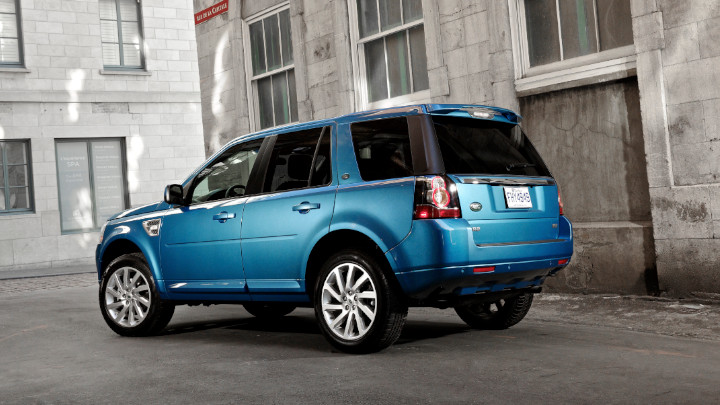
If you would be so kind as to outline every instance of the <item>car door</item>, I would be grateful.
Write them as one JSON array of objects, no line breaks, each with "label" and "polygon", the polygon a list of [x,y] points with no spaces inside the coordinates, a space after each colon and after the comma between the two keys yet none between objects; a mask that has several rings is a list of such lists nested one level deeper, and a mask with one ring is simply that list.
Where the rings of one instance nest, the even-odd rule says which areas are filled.
[{"label": "car door", "polygon": [[186,193],[187,205],[170,209],[163,218],[161,236],[161,269],[170,294],[201,293],[246,293],[245,276],[243,271],[240,240],[242,211],[248,198],[245,193],[256,166],[256,162],[263,140],[256,139],[230,147],[199,172],[189,185]]},{"label": "car door", "polygon": [[[315,241],[327,233],[332,218],[337,183],[333,175],[331,165],[331,140],[334,135],[333,125],[277,135],[268,162],[262,193],[249,198],[245,205],[242,230],[243,262],[246,274],[248,289],[254,299],[261,299],[264,294],[304,293],[304,263]],[[276,295],[273,299],[281,299]]]}]

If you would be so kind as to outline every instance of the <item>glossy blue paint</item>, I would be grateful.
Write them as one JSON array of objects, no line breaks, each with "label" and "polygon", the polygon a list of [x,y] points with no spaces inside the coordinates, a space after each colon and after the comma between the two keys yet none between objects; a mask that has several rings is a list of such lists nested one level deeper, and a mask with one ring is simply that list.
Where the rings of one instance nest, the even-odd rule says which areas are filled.
[{"label": "glossy blue paint", "polygon": [[[548,274],[561,268],[557,261],[572,256],[572,227],[567,218],[559,216],[556,185],[530,186],[533,209],[508,209],[505,205],[502,186],[462,183],[467,176],[448,174],[457,186],[462,218],[435,220],[413,220],[415,177],[366,182],[360,177],[349,127],[353,122],[418,114],[449,115],[477,119],[468,114],[467,109],[484,108],[494,111],[493,121],[516,124],[522,118],[508,110],[488,106],[430,104],[354,113],[333,119],[276,128],[235,139],[200,166],[183,183],[184,187],[206,166],[228,148],[246,141],[292,131],[328,125],[336,127],[332,139],[332,184],[328,186],[227,199],[194,205],[171,207],[163,202],[127,210],[108,221],[103,241],[96,249],[98,275],[102,272],[102,257],[114,244],[123,241],[135,244],[147,259],[162,298],[184,302],[259,301],[308,302],[305,278],[307,261],[315,244],[331,231],[352,230],[367,236],[381,249],[406,294],[418,297],[442,286],[453,286],[449,293],[460,295],[540,285]],[[150,237],[143,228],[142,221],[162,217],[160,236]],[[489,274],[474,274],[473,267],[496,266]],[[468,209],[473,202],[482,203],[480,212]]]}]

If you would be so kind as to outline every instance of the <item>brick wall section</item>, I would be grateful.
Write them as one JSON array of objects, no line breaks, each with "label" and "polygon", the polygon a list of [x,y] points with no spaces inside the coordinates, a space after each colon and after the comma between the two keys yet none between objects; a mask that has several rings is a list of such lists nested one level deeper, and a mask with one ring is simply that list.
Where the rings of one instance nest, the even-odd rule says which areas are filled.
[{"label": "brick wall section", "polygon": [[204,159],[196,43],[193,26],[192,0],[142,0],[142,9],[148,74],[103,74],[98,1],[64,0],[21,1],[26,72],[0,70],[0,139],[31,139],[35,213],[0,216],[0,270],[60,266],[91,263],[98,238],[97,232],[61,235],[55,153],[55,139],[77,138],[122,137],[126,142],[128,181],[131,207],[160,200],[165,185],[182,180]]},{"label": "brick wall section", "polygon": [[676,295],[720,293],[720,200],[720,84],[720,71],[717,67],[720,62],[720,48],[716,39],[720,33],[720,1],[681,2],[669,0],[638,0],[633,2],[633,18],[635,41],[638,54],[638,73],[644,122],[649,124],[645,132],[653,218],[660,288]]}]

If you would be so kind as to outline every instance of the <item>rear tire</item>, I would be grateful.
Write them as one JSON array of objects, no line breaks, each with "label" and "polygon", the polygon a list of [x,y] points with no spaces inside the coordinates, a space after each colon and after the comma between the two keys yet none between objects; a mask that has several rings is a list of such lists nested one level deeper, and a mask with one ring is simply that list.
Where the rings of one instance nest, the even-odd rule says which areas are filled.
[{"label": "rear tire", "polygon": [[243,304],[245,310],[254,316],[261,319],[276,318],[282,317],[289,314],[296,309],[296,306],[290,304],[254,302],[252,303],[247,303]]},{"label": "rear tire", "polygon": [[405,322],[408,308],[402,295],[386,276],[381,266],[375,259],[363,252],[355,250],[343,250],[330,257],[325,263],[319,273],[315,287],[314,300],[315,313],[322,332],[328,341],[339,350],[350,353],[370,353],[379,351],[393,344],[399,337]]},{"label": "rear tire", "polygon": [[506,329],[520,322],[527,314],[531,306],[534,294],[530,293],[526,293],[518,296],[493,302],[456,306],[454,309],[461,319],[471,327],[477,329]]},{"label": "rear tire", "polygon": [[143,256],[138,253],[121,255],[111,262],[105,269],[99,291],[99,303],[103,317],[110,328],[121,336],[147,336],[156,334],[163,330],[170,321],[174,313],[174,305],[161,299],[157,290],[153,277]]}]

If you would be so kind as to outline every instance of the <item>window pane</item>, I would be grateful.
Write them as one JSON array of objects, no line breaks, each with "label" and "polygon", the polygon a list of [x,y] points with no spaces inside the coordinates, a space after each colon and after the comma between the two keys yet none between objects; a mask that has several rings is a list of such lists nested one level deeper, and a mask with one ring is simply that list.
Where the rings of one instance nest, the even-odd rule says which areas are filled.
[{"label": "window pane", "polygon": [[122,22],[122,33],[123,43],[128,44],[140,44],[140,37],[139,26],[137,22]]},{"label": "window pane", "polygon": [[352,139],[359,168],[362,179],[367,181],[412,176],[413,170],[408,127],[406,118],[382,119],[358,123],[351,126]]},{"label": "window pane", "polygon": [[358,0],[358,21],[359,33],[361,38],[374,34],[378,32],[378,13],[376,0]]},{"label": "window pane", "polygon": [[401,0],[379,0],[379,10],[381,26],[381,30],[383,31],[402,25],[401,16]]},{"label": "window pane", "polygon": [[89,172],[87,142],[61,142],[56,144],[57,153],[58,186],[60,194],[61,223],[63,231],[90,229],[94,228],[92,201]]},{"label": "window pane", "polygon": [[0,38],[0,62],[11,63],[11,62],[18,63],[20,62],[18,40],[16,39]]},{"label": "window pane", "polygon": [[138,4],[137,0],[119,0],[120,4],[120,13],[122,21],[138,21],[138,10],[137,8]]},{"label": "window pane", "polygon": [[283,67],[293,63],[293,57],[292,38],[290,21],[289,10],[284,11],[279,13],[280,23],[283,63]]},{"label": "window pane", "polygon": [[108,141],[95,141],[91,143],[92,164],[93,164],[92,172],[94,185],[94,202],[96,209],[96,223],[99,224],[103,223],[112,215],[125,209],[125,193],[123,175],[121,142],[116,140]]},{"label": "window pane", "polygon": [[286,73],[284,72],[273,76],[272,75],[273,96],[273,100],[275,120],[275,125],[281,125],[290,122],[290,112],[288,102],[287,82]]},{"label": "window pane", "polygon": [[28,188],[9,188],[9,204],[8,209],[30,209],[29,203],[30,199],[29,198]]},{"label": "window pane", "polygon": [[26,146],[25,142],[6,142],[5,145],[6,152],[7,164],[27,164],[27,155]]},{"label": "window pane", "polygon": [[368,100],[371,102],[388,98],[387,80],[385,58],[384,39],[381,38],[365,44],[365,64],[367,76],[367,80]]},{"label": "window pane", "polygon": [[599,26],[600,44],[601,50],[605,50],[632,44],[633,42],[632,25],[629,2],[624,0],[597,0],[597,7]]},{"label": "window pane", "polygon": [[11,165],[7,166],[8,174],[8,185],[12,187],[13,186],[27,186],[27,170],[25,165]]},{"label": "window pane", "polygon": [[0,210],[5,210],[6,208],[5,197],[5,193],[4,189],[0,189]]},{"label": "window pane", "polygon": [[259,108],[260,128],[266,128],[274,126],[273,114],[272,91],[272,85],[270,76],[257,81],[258,101]]},{"label": "window pane", "polygon": [[597,52],[596,31],[593,4],[593,0],[559,0],[561,19],[562,40],[564,55],[564,59],[571,58]]},{"label": "window pane", "polygon": [[280,51],[278,18],[277,14],[264,18],[263,23],[265,36],[265,40],[267,60],[267,69],[272,70],[282,66],[281,62]]},{"label": "window pane", "polygon": [[410,53],[412,62],[413,90],[414,92],[425,90],[429,88],[429,83],[424,33],[424,29],[422,25],[409,30]]},{"label": "window pane", "polygon": [[241,196],[245,194],[251,172],[256,160],[258,152],[263,140],[261,139],[247,142],[233,147],[225,151],[212,163],[201,171],[195,180],[195,185],[190,193],[192,203],[197,203]]},{"label": "window pane", "polygon": [[252,59],[253,71],[253,75],[257,75],[266,72],[265,61],[265,52],[263,38],[263,32],[262,21],[250,25],[250,35]]},{"label": "window pane", "polygon": [[15,0],[0,0],[0,13],[15,13]]},{"label": "window pane", "polygon": [[18,38],[17,23],[17,19],[15,14],[0,14],[0,37]]},{"label": "window pane", "polygon": [[331,127],[326,127],[323,133],[316,155],[312,171],[311,183],[310,186],[315,186],[328,185],[332,182],[331,172],[332,174],[331,165],[330,138],[331,134]]},{"label": "window pane", "polygon": [[103,59],[104,65],[109,66],[116,66],[120,65],[119,52],[119,44],[103,44],[102,47],[103,55]]},{"label": "window pane", "polygon": [[109,21],[101,20],[101,36],[102,42],[111,42],[118,43],[118,29],[116,21]]},{"label": "window pane", "polygon": [[268,192],[281,191],[308,187],[313,158],[322,128],[316,128],[308,130],[300,131],[278,135],[270,160],[263,191]]},{"label": "window pane", "polygon": [[406,31],[402,31],[395,34],[390,35],[386,37],[388,62],[387,62],[390,86],[390,97],[394,97],[410,93],[411,91],[409,64],[407,45]]},{"label": "window pane", "polygon": [[403,11],[404,23],[408,23],[422,18],[423,16],[421,0],[403,0]]},{"label": "window pane", "polygon": [[[0,167],[3,167],[1,166],[3,163],[3,151],[5,147],[5,142],[0,141]],[[0,172],[2,171],[1,169]]]},{"label": "window pane", "polygon": [[115,0],[99,0],[99,13],[101,19],[106,19],[117,20],[116,5]]},{"label": "window pane", "polygon": [[527,36],[530,65],[535,66],[557,61],[560,61],[560,52],[558,36],[557,17],[555,0],[525,0],[525,13],[527,28]]},{"label": "window pane", "polygon": [[124,66],[133,67],[141,67],[141,58],[140,49],[138,45],[123,45]]},{"label": "window pane", "polygon": [[297,98],[295,86],[295,77],[294,70],[292,69],[287,72],[288,76],[288,81],[289,99],[291,115],[291,121],[298,121],[298,113]]}]

